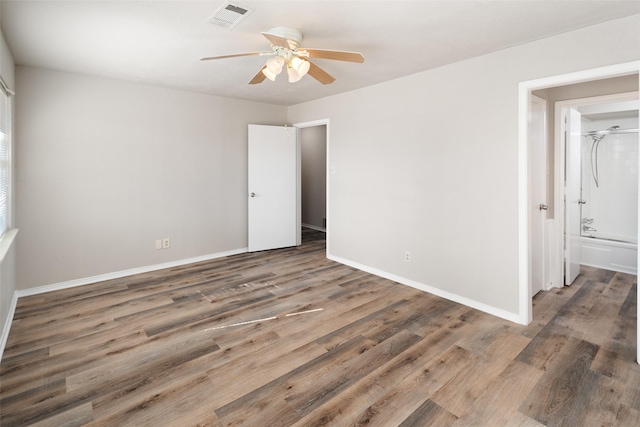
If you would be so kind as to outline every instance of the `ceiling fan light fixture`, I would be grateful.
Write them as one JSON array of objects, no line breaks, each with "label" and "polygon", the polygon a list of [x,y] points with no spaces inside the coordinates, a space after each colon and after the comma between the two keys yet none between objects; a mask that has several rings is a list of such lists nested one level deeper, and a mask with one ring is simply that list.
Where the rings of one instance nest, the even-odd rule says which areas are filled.
[{"label": "ceiling fan light fixture", "polygon": [[274,81],[279,73],[275,73],[271,71],[267,68],[266,67],[262,69],[262,72],[269,80]]},{"label": "ceiling fan light fixture", "polygon": [[266,66],[268,70],[272,73],[276,75],[280,73],[282,69],[285,64],[285,60],[280,56],[274,56],[276,57],[269,58],[266,63]]},{"label": "ceiling fan light fixture", "polygon": [[294,57],[291,62],[291,66],[297,73],[300,77],[300,78],[306,75],[310,69],[310,65],[309,61],[303,59],[298,57]]},{"label": "ceiling fan light fixture", "polygon": [[288,76],[288,80],[290,83],[294,83],[300,81],[303,76],[298,73],[293,67],[288,67],[287,70]]},{"label": "ceiling fan light fixture", "polygon": [[[270,42],[271,52],[252,52],[199,58],[202,60],[211,60],[227,58],[250,56],[272,56],[248,83],[252,85],[263,82],[267,78],[274,82],[278,74],[282,73],[284,67],[287,67],[288,81],[292,83],[299,81],[307,74],[324,85],[334,82],[335,78],[315,64],[306,58],[317,58],[342,61],[362,63],[365,59],[362,53],[337,50],[300,48],[300,44],[302,40],[302,33],[298,30],[285,27],[277,27],[265,32],[260,33]],[[235,11],[238,6],[232,6],[229,10]],[[237,13],[242,13],[243,8]]]}]

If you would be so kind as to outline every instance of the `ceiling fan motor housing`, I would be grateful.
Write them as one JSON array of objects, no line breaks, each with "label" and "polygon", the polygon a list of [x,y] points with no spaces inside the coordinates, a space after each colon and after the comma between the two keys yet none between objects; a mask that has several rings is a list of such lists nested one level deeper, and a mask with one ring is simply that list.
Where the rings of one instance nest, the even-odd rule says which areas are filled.
[{"label": "ceiling fan motor housing", "polygon": [[290,46],[283,46],[281,47],[289,48],[293,50],[297,49],[300,45],[302,41],[303,35],[299,30],[287,27],[277,27],[270,29],[267,33],[279,36],[287,40]]}]

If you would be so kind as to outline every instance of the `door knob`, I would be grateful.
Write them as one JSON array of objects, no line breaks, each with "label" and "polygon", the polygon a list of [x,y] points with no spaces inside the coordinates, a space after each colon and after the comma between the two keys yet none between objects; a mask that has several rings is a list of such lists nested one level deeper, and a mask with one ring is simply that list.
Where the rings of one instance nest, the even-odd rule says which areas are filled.
[{"label": "door knob", "polygon": [[580,205],[586,204],[586,200],[582,199],[578,199],[578,204],[582,204]]},{"label": "door knob", "polygon": [[251,196],[252,198],[256,196],[257,195],[253,192],[251,192],[250,194],[250,198]]},{"label": "door knob", "polygon": [[539,210],[541,211],[544,210],[544,211],[548,210],[548,205],[544,204],[540,204],[539,206]]}]

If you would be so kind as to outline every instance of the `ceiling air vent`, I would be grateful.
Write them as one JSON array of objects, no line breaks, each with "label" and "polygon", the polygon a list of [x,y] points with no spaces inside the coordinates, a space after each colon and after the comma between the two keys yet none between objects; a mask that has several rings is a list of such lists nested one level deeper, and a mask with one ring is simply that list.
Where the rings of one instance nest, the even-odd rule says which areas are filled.
[{"label": "ceiling air vent", "polygon": [[253,10],[239,5],[235,3],[225,2],[208,20],[207,22],[230,29],[234,27],[251,13]]}]

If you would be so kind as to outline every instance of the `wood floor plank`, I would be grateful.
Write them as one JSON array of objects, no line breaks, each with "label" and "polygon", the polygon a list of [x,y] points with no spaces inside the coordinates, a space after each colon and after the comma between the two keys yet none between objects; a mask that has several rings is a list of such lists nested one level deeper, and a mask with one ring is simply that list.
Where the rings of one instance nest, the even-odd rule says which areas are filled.
[{"label": "wood floor plank", "polygon": [[453,378],[444,386],[431,396],[431,399],[449,412],[459,417],[464,415],[473,402],[481,396],[486,390],[487,384],[498,378],[509,365],[510,361],[508,359],[496,358],[488,358],[483,356],[475,359],[474,363],[471,363],[466,366]]},{"label": "wood floor plank", "polygon": [[316,340],[317,343],[330,350],[336,347],[341,343],[359,335],[363,335],[370,328],[376,327],[385,322],[400,310],[405,309],[410,305],[407,300],[401,300],[377,311],[355,321]]},{"label": "wood floor plank", "polygon": [[355,425],[385,426],[398,425],[411,415],[431,396],[442,387],[461,370],[469,364],[474,364],[477,357],[467,350],[456,346],[452,346],[425,366],[420,367],[399,384],[391,388],[373,404],[366,408],[362,409],[355,419]]},{"label": "wood floor plank", "polygon": [[29,364],[42,362],[48,359],[50,352],[49,347],[43,347],[38,349],[17,354],[13,356],[7,356],[2,358],[2,364],[0,364],[0,374],[4,380],[5,376],[15,371],[20,369],[24,366]]},{"label": "wood floor plank", "polygon": [[521,412],[517,412],[513,414],[512,418],[509,419],[505,425],[505,427],[540,427],[544,426],[544,425],[521,413]]},{"label": "wood floor plank", "polygon": [[[261,336],[248,339],[241,345],[228,351],[220,351],[224,356],[219,358],[217,352],[204,355],[181,364],[169,370],[153,375],[142,377],[135,384],[131,384],[125,388],[118,388],[93,400],[94,413],[97,418],[112,417],[124,407],[129,405],[133,402],[144,402],[151,396],[164,393],[171,389],[178,381],[198,377],[216,367],[229,363],[242,356],[242,352],[258,351],[271,345],[278,339],[275,333],[266,333]],[[210,404],[217,404],[217,400],[207,392],[207,399]]]},{"label": "wood floor plank", "polygon": [[118,317],[148,309],[167,305],[174,302],[169,297],[162,295],[152,295],[142,298],[134,298],[126,292],[122,292],[117,299],[111,294],[101,294],[97,297],[92,298],[91,301],[85,300],[78,301],[72,304],[58,304],[55,309],[47,313],[42,313],[22,319],[23,327],[28,328],[32,331],[40,330],[47,331],[69,327],[82,322],[96,322],[112,320]]},{"label": "wood floor plank", "polygon": [[[81,340],[76,341],[76,349],[69,352],[51,356],[44,362],[40,360],[15,367],[12,371],[3,375],[2,392],[5,397],[37,388],[45,378],[48,383],[64,381],[73,375],[98,367],[102,369],[111,355],[135,348],[144,341],[145,334],[141,331],[130,332],[122,331],[122,336],[108,340],[102,335],[100,341],[93,345],[84,345]],[[78,347],[84,350],[78,352]],[[96,337],[92,337],[92,343]]]},{"label": "wood floor plank", "polygon": [[313,389],[305,388],[301,390],[290,389],[284,399],[300,417],[303,417],[321,405],[340,394],[345,397],[344,391],[357,381],[399,354],[408,349],[421,339],[420,337],[405,331],[401,331],[386,340],[365,351],[361,351],[359,355],[348,361],[341,370],[333,368],[330,373],[324,373],[311,381],[314,385]]},{"label": "wood floor plank", "polygon": [[284,337],[300,336],[305,336],[315,340],[325,336],[330,337],[339,331],[343,331],[350,323],[357,322],[361,319],[379,311],[384,311],[386,306],[387,307],[398,302],[397,296],[389,292],[380,292],[382,293],[368,294],[368,298],[354,298],[344,297],[334,300],[335,304],[318,304],[317,308],[322,310],[312,319],[316,322],[317,326],[309,330],[308,324],[297,321],[282,323],[275,325],[277,333]]},{"label": "wood floor plank", "polygon": [[593,386],[596,377],[589,368],[598,350],[598,346],[576,338],[570,338],[559,356],[554,359],[554,364],[550,366],[524,402],[520,407],[520,411],[526,415],[546,425],[562,425],[566,423],[575,423],[572,425],[581,425],[581,415],[580,410],[584,409],[585,400],[580,397],[578,390],[590,390],[589,385]]},{"label": "wood floor plank", "polygon": [[30,427],[38,427],[63,426],[67,427],[74,426],[89,425],[94,420],[92,406],[90,402],[84,404],[73,408],[67,411],[32,424],[30,424]]},{"label": "wood floor plank", "polygon": [[28,385],[13,389],[8,388],[2,392],[2,399],[0,399],[0,407],[3,413],[15,412],[21,408],[27,407],[66,393],[66,383],[64,379],[53,380],[40,375],[36,384],[32,383]]},{"label": "wood floor plank", "polygon": [[[585,402],[573,406],[578,410],[584,411],[582,415],[574,417],[576,418],[580,417],[585,420],[589,420],[589,423],[606,426],[609,425],[616,425],[619,412],[624,391],[624,386],[617,380],[591,372],[589,373],[594,379],[590,392],[584,394]],[[586,386],[588,384],[582,383]]]},{"label": "wood floor plank", "polygon": [[[636,285],[629,286],[631,282],[627,280],[623,281],[627,285],[627,293],[616,290],[617,300],[621,302],[617,315],[610,315],[613,320],[605,323],[611,325],[602,338],[604,344],[598,352],[592,364],[591,369],[609,377],[633,378],[636,367],[635,359],[637,351],[636,344],[636,325],[637,321],[636,310]],[[616,280],[614,279],[621,276],[615,275],[611,283],[624,283]]]},{"label": "wood floor plank", "polygon": [[[634,369],[630,376],[627,377],[625,381],[625,389],[622,400],[623,404],[630,408],[640,411],[640,375],[637,374],[637,370]],[[618,378],[625,378],[623,377],[615,377]]]},{"label": "wood floor plank", "polygon": [[629,292],[635,285],[637,276],[629,274],[621,273],[617,272],[608,283],[608,285],[602,294],[614,302],[623,303],[627,299]]},{"label": "wood floor plank", "polygon": [[616,416],[616,425],[623,426],[636,426],[640,425],[640,411],[636,410],[632,408],[629,408],[622,404]]},{"label": "wood floor plank", "polygon": [[288,348],[284,345],[266,349],[260,353],[247,355],[236,360],[243,368],[240,373],[233,367],[223,365],[207,372],[216,392],[215,399],[219,409],[236,402],[238,410],[242,405],[237,402],[249,393],[259,389],[285,376],[293,370],[305,365],[325,354],[327,350],[312,342],[293,349]]},{"label": "wood floor plank", "polygon": [[569,287],[540,292],[533,298],[533,323],[519,325],[327,259],[323,232],[303,229],[303,246],[236,255],[169,268],[19,299],[0,367],[0,426],[238,426],[471,426],[640,426],[640,365],[636,364],[637,276],[583,266],[577,280]]},{"label": "wood floor plank", "polygon": [[428,399],[398,426],[401,427],[421,427],[434,426],[453,425],[458,418],[441,407],[436,403],[429,399]]},{"label": "wood floor plank", "polygon": [[215,412],[223,423],[229,423],[233,420],[240,420],[246,425],[268,425],[277,419],[285,425],[295,423],[300,417],[285,400],[287,396],[309,381],[317,380],[346,364],[350,360],[375,346],[374,342],[361,336],[357,336],[329,352],[327,352],[281,376],[233,401],[223,406]]},{"label": "wood floor plank", "polygon": [[488,384],[486,388],[469,406],[452,426],[465,426],[474,424],[488,426],[505,426],[518,410],[520,403],[526,398],[542,376],[543,372],[521,362],[512,361],[498,376],[495,380]]},{"label": "wood floor plank", "polygon": [[[433,331],[432,335],[424,338],[408,349],[353,384],[349,390],[329,401],[300,420],[296,426],[318,426],[330,424],[341,425],[347,425],[359,417],[363,407],[368,408],[381,399],[388,402],[403,392],[411,393],[413,390],[406,390],[404,383],[408,381],[415,382],[421,381],[415,375],[431,364],[449,350],[457,338],[448,328]],[[429,372],[425,372],[425,376],[429,378]],[[381,405],[377,405],[379,411]]]},{"label": "wood floor plank", "polygon": [[116,387],[125,387],[121,382],[128,383],[133,382],[136,378],[141,376],[148,377],[197,358],[220,350],[219,346],[209,337],[205,336],[197,338],[174,336],[148,340],[143,344],[128,349],[109,356],[103,365],[68,376],[66,382],[68,391],[80,390],[88,388],[101,388],[103,394],[106,384],[110,384]]},{"label": "wood floor plank", "polygon": [[535,336],[516,358],[516,360],[521,361],[542,370],[546,370],[548,365],[552,363],[553,359],[558,355],[571,336],[571,332],[566,328],[549,323]]},{"label": "wood floor plank", "polygon": [[31,335],[26,335],[9,340],[8,339],[4,354],[10,357],[14,355],[21,354],[47,348],[52,345],[69,341],[78,337],[90,335],[100,332],[106,332],[120,327],[120,325],[112,321],[100,321],[96,322],[89,322],[86,324],[79,324],[71,328],[56,329],[51,331],[36,331]]},{"label": "wood floor plank", "polygon": [[[175,378],[169,387],[159,389],[141,398],[123,400],[122,405],[117,411],[113,411],[110,415],[102,417],[89,425],[94,426],[122,426],[126,425],[137,426],[184,426],[186,418],[193,418],[209,425],[218,424],[218,419],[215,413],[215,408],[211,403],[209,396],[211,389],[211,384],[207,375],[183,378]],[[172,408],[167,412],[165,408]]]}]

